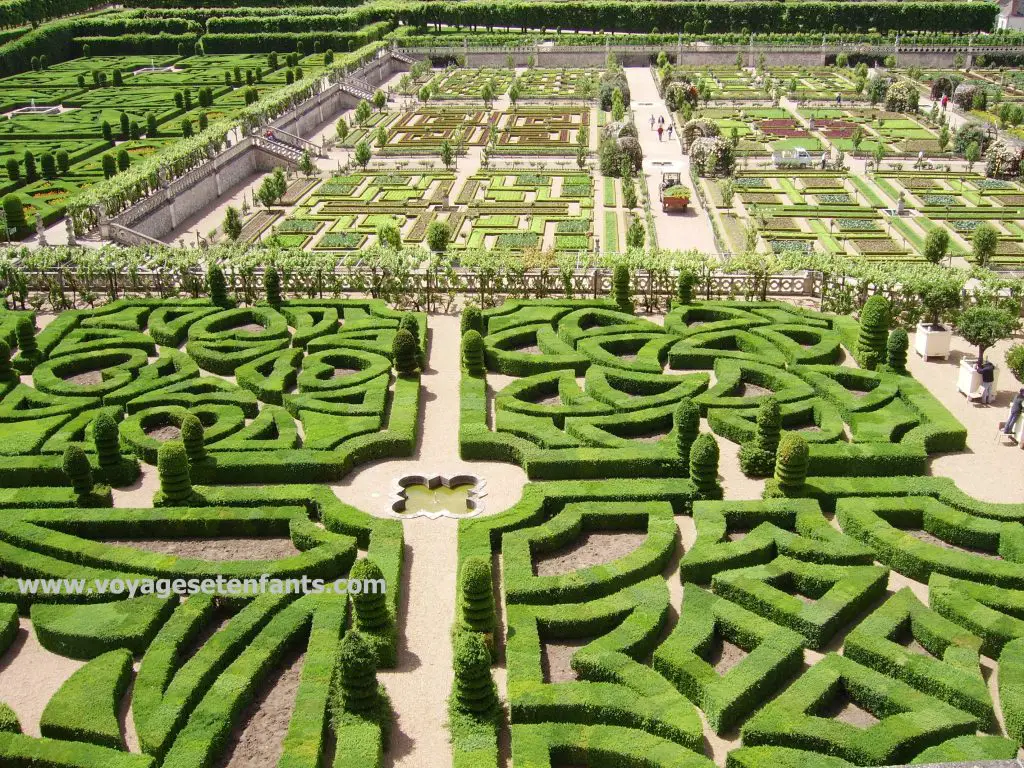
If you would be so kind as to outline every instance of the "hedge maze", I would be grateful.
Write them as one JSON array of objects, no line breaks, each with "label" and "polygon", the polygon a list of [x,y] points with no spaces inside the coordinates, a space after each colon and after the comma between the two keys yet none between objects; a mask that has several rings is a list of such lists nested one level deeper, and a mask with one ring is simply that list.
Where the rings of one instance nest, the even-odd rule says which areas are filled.
[{"label": "hedge maze", "polygon": [[[492,396],[484,379],[468,377],[464,380],[461,446],[467,458],[499,458],[520,463],[534,480],[642,474],[672,476],[686,471],[687,457],[679,454],[673,413],[681,397],[691,398],[714,432],[741,446],[755,439],[757,407],[771,396],[779,403],[783,429],[800,433],[809,445],[809,474],[922,474],[929,453],[962,449],[966,430],[915,380],[884,370],[870,371],[839,365],[843,347],[856,343],[857,323],[773,304],[719,302],[675,307],[662,325],[621,312],[608,302],[509,303],[485,313],[485,353],[489,372],[518,378]],[[493,399],[493,423],[487,410]]]},{"label": "hedge maze", "polygon": [[[458,446],[466,460],[518,463],[530,480],[513,506],[456,522],[452,689],[446,714],[456,767],[497,768],[505,729],[516,766],[595,765],[712,768],[707,738],[730,744],[726,765],[832,768],[1015,757],[1024,734],[1024,504],[980,503],[928,471],[928,457],[965,448],[966,431],[922,384],[878,361],[879,335],[866,323],[773,302],[691,301],[685,290],[664,319],[634,315],[628,272],[614,276],[612,300],[516,300],[463,313]],[[49,699],[33,737],[11,707],[0,706],[0,763],[82,768],[218,765],[267,681],[303,653],[277,766],[383,766],[397,713],[375,673],[399,663],[401,634],[418,631],[402,621],[404,522],[342,502],[332,488],[366,463],[414,454],[428,318],[362,299],[282,300],[271,272],[266,303],[236,305],[214,268],[211,299],[125,299],[38,322],[31,312],[0,311],[0,650],[16,644],[20,615],[46,651],[85,662]],[[257,579],[385,580],[387,593],[160,594],[24,591],[18,579]],[[537,184],[531,193],[559,197],[568,180],[537,182],[501,174],[481,195]],[[760,482],[761,498],[739,498],[718,476],[726,461]],[[127,497],[143,471],[160,482],[149,506]],[[129,751],[118,717],[129,691],[138,751]],[[421,190],[412,171],[406,186],[378,184],[368,173],[349,188]],[[496,663],[506,670],[501,699],[492,673]]]},{"label": "hedge maze", "polygon": [[[326,485],[367,460],[410,454],[416,439],[420,389],[418,371],[395,372],[393,339],[413,329],[417,348],[426,344],[425,316],[396,312],[373,300],[288,301],[240,308],[221,295],[217,305],[206,299],[167,300],[124,299],[98,309],[65,312],[36,334],[31,313],[1,312],[3,452],[0,456],[0,648],[7,650],[17,633],[17,612],[30,617],[39,642],[49,651],[88,662],[53,695],[40,722],[43,739],[23,735],[11,709],[3,708],[0,759],[5,765],[99,766],[212,766],[220,759],[232,729],[266,680],[296,648],[306,652],[280,764],[319,766],[330,722],[338,741],[333,765],[378,765],[387,732],[377,709],[361,708],[335,672],[337,664],[358,679],[395,663],[403,536],[400,522],[372,516],[340,501]],[[196,594],[184,600],[165,594],[98,594],[92,589],[43,595],[20,590],[17,578],[100,579],[257,579],[385,579],[387,593],[355,597],[334,593]],[[160,486],[152,508],[111,507],[111,490],[132,486],[142,464],[158,465]],[[127,753],[117,715],[129,681],[133,657],[138,663],[131,714],[142,753]],[[214,542],[224,537],[233,543],[228,553],[210,558],[201,549],[153,548],[154,542]],[[342,634],[368,649],[369,661],[338,645]]]},{"label": "hedge maze", "polygon": [[423,244],[432,221],[443,221],[451,228],[451,249],[500,249],[515,252],[546,249],[569,252],[585,251],[593,246],[594,185],[588,174],[559,171],[479,171],[457,186],[453,172],[390,170],[379,172],[359,172],[333,177],[314,188],[274,230],[275,240],[285,246],[309,248],[315,252],[328,251],[359,252],[363,246],[377,241],[378,226],[391,221],[398,226],[403,242]]},{"label": "hedge maze", "polygon": [[[49,225],[63,216],[66,202],[81,190],[105,178],[101,155],[126,151],[129,164],[183,137],[183,123],[187,122],[197,134],[203,125],[236,116],[251,100],[283,87],[299,75],[323,71],[323,55],[304,56],[292,67],[269,64],[267,56],[256,54],[217,54],[190,56],[161,55],[86,56],[4,78],[0,108],[7,117],[0,128],[0,160],[8,169],[0,186],[0,195],[15,192],[22,201],[30,228],[38,214]],[[52,173],[43,166],[45,155],[56,164]],[[202,93],[209,89],[209,103]]]},{"label": "hedge maze", "polygon": [[[964,449],[966,430],[914,379],[879,365],[873,371],[842,363],[871,343],[856,321],[769,302],[679,301],[661,323],[631,314],[627,287],[612,300],[519,300],[463,314],[461,453],[466,458],[510,461],[522,465],[532,481],[518,504],[501,514],[460,522],[459,567],[475,587],[460,587],[458,601],[464,615],[490,614],[488,623],[462,622],[461,632],[480,634],[506,670],[513,759],[533,767],[562,764],[666,766],[708,764],[695,709],[711,732],[738,745],[728,753],[727,766],[810,765],[822,768],[956,760],[1013,759],[1020,743],[1023,594],[1019,542],[1024,505],[982,503],[960,492],[951,480],[927,476],[927,456]],[[498,727],[492,717],[454,709],[455,765],[496,767]],[[743,471],[767,479],[762,499],[723,499],[717,475],[724,440],[738,445]],[[505,607],[482,606],[480,580],[489,580]],[[1000,700],[996,706],[988,676],[998,664]]]}]

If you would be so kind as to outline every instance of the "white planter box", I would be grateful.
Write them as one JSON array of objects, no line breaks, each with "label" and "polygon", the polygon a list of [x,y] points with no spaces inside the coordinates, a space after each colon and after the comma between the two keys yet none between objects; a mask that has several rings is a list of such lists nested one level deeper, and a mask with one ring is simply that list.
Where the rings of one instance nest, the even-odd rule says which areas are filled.
[{"label": "white planter box", "polygon": [[[957,390],[961,393],[968,396],[972,395],[980,390],[981,386],[981,374],[974,369],[978,359],[970,358],[966,358],[961,360],[958,374],[957,385]],[[993,393],[998,390],[999,370],[998,365],[993,372],[994,377],[993,384]]]},{"label": "white planter box", "polygon": [[935,327],[927,323],[919,323],[916,328],[915,339],[915,350],[922,358],[937,357],[948,359],[952,336],[952,330],[946,326]]}]

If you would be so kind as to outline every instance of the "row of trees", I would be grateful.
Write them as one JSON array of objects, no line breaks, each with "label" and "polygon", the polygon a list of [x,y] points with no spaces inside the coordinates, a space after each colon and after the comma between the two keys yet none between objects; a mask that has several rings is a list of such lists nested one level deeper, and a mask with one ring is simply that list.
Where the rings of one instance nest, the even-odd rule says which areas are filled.
[{"label": "row of trees", "polygon": [[846,31],[891,30],[930,30],[950,32],[990,31],[998,14],[997,7],[976,3],[933,2],[872,3],[868,2],[673,2],[610,0],[559,2],[551,0],[522,0],[497,4],[478,0],[462,2],[435,2],[403,5],[394,16],[407,25],[481,25],[489,30],[496,26],[518,27],[524,30],[537,28],[637,32],[657,30],[715,33],[734,31],[743,28],[751,32],[784,32],[831,31],[835,28]]}]

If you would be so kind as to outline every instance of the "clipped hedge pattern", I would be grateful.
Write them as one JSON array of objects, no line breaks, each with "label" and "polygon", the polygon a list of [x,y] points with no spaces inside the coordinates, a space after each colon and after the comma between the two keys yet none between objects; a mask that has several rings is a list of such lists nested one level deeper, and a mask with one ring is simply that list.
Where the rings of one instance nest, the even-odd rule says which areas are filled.
[{"label": "clipped hedge pattern", "polygon": [[[489,414],[486,377],[481,378],[476,353],[470,370],[464,350],[460,444],[463,458],[515,461],[535,480],[678,475],[689,473],[689,434],[681,434],[674,409],[689,397],[719,436],[742,445],[741,462],[747,473],[764,477],[774,472],[780,435],[799,434],[807,439],[807,472],[813,475],[874,475],[923,473],[929,453],[963,449],[967,432],[925,388],[909,376],[838,366],[844,341],[859,332],[858,323],[773,302],[698,302],[674,307],[663,326],[621,310],[613,301],[511,300],[496,308],[473,312],[472,324],[482,326],[486,372],[516,378],[495,393],[493,418]],[[886,308],[872,305],[864,315],[882,330],[864,330],[862,344],[879,342],[884,361],[888,316]],[[799,489],[799,466],[782,470],[781,492],[791,495]],[[713,371],[717,383],[710,387],[708,371]],[[704,492],[715,494],[709,482]]]}]

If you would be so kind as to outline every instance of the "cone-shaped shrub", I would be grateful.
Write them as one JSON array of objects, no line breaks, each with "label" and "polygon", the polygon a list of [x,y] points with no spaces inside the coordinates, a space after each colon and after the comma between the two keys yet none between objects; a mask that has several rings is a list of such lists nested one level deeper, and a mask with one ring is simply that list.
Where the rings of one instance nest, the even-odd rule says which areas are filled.
[{"label": "cone-shaped shrub", "polygon": [[909,345],[909,340],[907,332],[902,328],[897,328],[890,332],[887,342],[887,353],[888,365],[894,372],[901,373],[906,373],[907,356]]},{"label": "cone-shaped shrub", "polygon": [[460,321],[460,333],[464,336],[467,331],[472,330],[482,335],[484,332],[484,319],[481,310],[474,305],[469,305],[464,308]]},{"label": "cone-shaped shrub", "polygon": [[806,440],[797,433],[787,432],[782,438],[778,447],[775,474],[778,487],[785,495],[790,495],[798,492],[803,488],[807,474],[809,452]]},{"label": "cone-shaped shrub", "polygon": [[468,557],[463,564],[459,577],[459,584],[462,600],[462,623],[465,629],[486,634],[494,633],[496,623],[496,617],[491,568],[487,560],[481,556]]},{"label": "cone-shaped shrub", "polygon": [[27,317],[22,317],[18,322],[16,332],[19,352],[23,358],[33,360],[39,357],[38,347],[36,341],[34,323]]},{"label": "cone-shaped shrub", "polygon": [[885,297],[876,294],[872,296],[865,302],[860,315],[860,329],[857,352],[858,362],[866,368],[872,369],[880,362],[886,359],[886,345],[890,315],[889,302]]},{"label": "cone-shaped shrub", "polygon": [[11,354],[10,347],[6,341],[0,339],[0,382],[11,381],[18,379],[17,378],[10,361]]},{"label": "cone-shaped shrub", "polygon": [[116,468],[120,466],[122,459],[119,441],[119,429],[117,423],[108,411],[100,410],[93,422],[93,440],[100,466],[105,469]]},{"label": "cone-shaped shrub", "polygon": [[422,370],[426,368],[424,351],[420,345],[420,330],[419,323],[415,315],[411,312],[407,312],[402,315],[399,325],[399,330],[405,330],[412,336],[416,344],[418,367]]},{"label": "cone-shaped shrub", "polygon": [[454,645],[454,667],[455,677],[453,691],[455,699],[460,709],[478,716],[490,716],[496,712],[498,704],[497,690],[490,672],[491,656],[482,635],[475,632],[460,632],[456,638]]},{"label": "cone-shaped shrub", "polygon": [[756,417],[756,442],[759,449],[775,454],[780,438],[781,426],[781,411],[778,401],[772,396],[764,400],[759,407]]},{"label": "cone-shaped shrub", "polygon": [[630,275],[627,266],[623,264],[619,264],[614,267],[612,284],[613,294],[613,298],[619,310],[624,312],[633,313],[634,307],[630,293]]},{"label": "cone-shaped shrub", "polygon": [[370,632],[379,632],[385,629],[390,625],[391,621],[386,604],[386,592],[382,589],[367,589],[366,582],[376,582],[383,585],[384,575],[378,565],[368,558],[357,561],[351,570],[348,578],[350,582],[357,581],[363,582],[362,590],[358,594],[352,593],[352,599],[355,610],[356,627],[361,631]]},{"label": "cone-shaped shrub", "polygon": [[415,338],[409,331],[399,329],[393,340],[392,349],[395,368],[400,375],[409,375],[415,373],[418,367],[419,348]]},{"label": "cone-shaped shrub", "polygon": [[719,449],[715,439],[710,433],[702,433],[696,438],[691,447],[689,459],[690,477],[702,499],[717,499],[722,497],[722,490],[718,481]]},{"label": "cone-shaped shrub", "polygon": [[479,332],[472,330],[468,330],[462,336],[462,357],[463,365],[469,374],[475,376],[483,376],[486,370],[483,339]]},{"label": "cone-shaped shrub", "polygon": [[419,323],[415,315],[411,312],[407,312],[402,315],[399,324],[399,329],[408,331],[418,342],[420,330]]},{"label": "cone-shaped shrub", "polygon": [[215,264],[209,266],[207,273],[207,278],[211,300],[216,306],[225,307],[231,306],[232,303],[228,297],[226,280],[223,272],[219,266]]},{"label": "cone-shaped shrub", "polygon": [[676,283],[676,304],[685,305],[693,303],[693,289],[695,282],[695,277],[692,273],[684,271],[680,271]]},{"label": "cone-shaped shrub", "polygon": [[264,273],[264,287],[267,303],[272,307],[279,308],[282,302],[281,289],[281,282],[279,272],[273,267],[268,267]]},{"label": "cone-shaped shrub", "polygon": [[371,644],[357,630],[350,630],[345,636],[339,646],[337,672],[333,694],[334,712],[347,712],[361,714],[374,713],[380,701],[376,673],[376,659]]},{"label": "cone-shaped shrub", "polygon": [[673,416],[676,433],[676,442],[678,454],[684,461],[688,461],[693,443],[699,433],[700,423],[700,414],[698,406],[689,397],[684,397],[678,402]]},{"label": "cone-shaped shrub", "polygon": [[194,464],[203,462],[207,457],[204,441],[204,426],[198,417],[193,414],[187,414],[182,421],[180,430],[183,444],[189,463]]},{"label": "cone-shaped shrub", "polygon": [[741,469],[747,476],[760,477],[770,476],[774,469],[776,452],[781,428],[781,410],[776,399],[771,397],[763,400],[756,415],[756,430],[754,438],[741,446],[739,457]]},{"label": "cone-shaped shrub", "polygon": [[167,500],[174,503],[183,502],[189,499],[192,494],[192,489],[187,454],[182,443],[174,441],[162,444],[158,451],[158,471],[160,480],[161,490]]},{"label": "cone-shaped shrub", "polygon": [[94,485],[92,471],[87,457],[82,449],[75,445],[71,445],[66,448],[63,458],[63,471],[70,480],[75,493],[79,496],[85,496],[92,492]]}]

